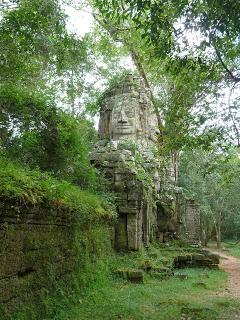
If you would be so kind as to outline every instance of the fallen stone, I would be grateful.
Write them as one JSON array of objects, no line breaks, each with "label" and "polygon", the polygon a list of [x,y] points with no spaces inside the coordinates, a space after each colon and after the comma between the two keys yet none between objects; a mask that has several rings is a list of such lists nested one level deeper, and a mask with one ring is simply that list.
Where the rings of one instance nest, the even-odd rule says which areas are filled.
[{"label": "fallen stone", "polygon": [[180,280],[188,280],[189,278],[189,276],[185,274],[175,274],[174,277]]},{"label": "fallen stone", "polygon": [[197,282],[193,284],[195,285],[193,286],[197,287],[207,289],[207,284],[203,282]]},{"label": "fallen stone", "polygon": [[158,268],[159,267],[155,267],[150,270],[149,274],[154,277],[162,280],[165,279],[169,278],[169,277],[174,275],[174,274],[172,270],[172,269],[166,267],[162,267]]},{"label": "fallen stone", "polygon": [[220,260],[219,256],[210,252],[206,251],[203,251],[200,253],[189,255],[184,255],[178,256],[174,258],[174,268],[197,267],[202,267],[215,268],[219,265]]},{"label": "fallen stone", "polygon": [[129,270],[127,273],[127,278],[130,282],[137,283],[143,283],[144,279],[144,274],[143,270]]},{"label": "fallen stone", "polygon": [[128,270],[124,269],[118,269],[116,270],[112,273],[118,277],[122,278],[123,279],[127,279]]}]

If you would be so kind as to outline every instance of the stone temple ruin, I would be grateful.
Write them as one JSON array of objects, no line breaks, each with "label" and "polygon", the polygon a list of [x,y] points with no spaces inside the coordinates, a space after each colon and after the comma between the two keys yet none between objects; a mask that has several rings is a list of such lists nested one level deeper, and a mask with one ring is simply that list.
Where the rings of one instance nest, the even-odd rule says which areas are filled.
[{"label": "stone temple ruin", "polygon": [[94,165],[103,171],[110,183],[110,189],[115,193],[118,215],[119,215],[118,222],[115,227],[113,241],[115,249],[120,250],[138,250],[143,246],[147,246],[151,241],[156,240],[163,241],[176,234],[176,224],[178,219],[174,217],[174,197],[168,196],[164,201],[161,194],[162,184],[160,172],[160,163],[155,155],[157,151],[156,146],[158,132],[158,123],[151,97],[149,89],[146,88],[143,81],[139,77],[129,74],[115,86],[109,89],[105,94],[101,104],[99,131],[99,140],[94,150],[91,155],[91,160]]},{"label": "stone temple ruin", "polygon": [[200,208],[198,204],[196,203],[194,199],[186,198],[184,198],[181,194],[177,194],[176,202],[177,204],[177,213],[180,220],[179,226],[178,229],[179,237],[183,240],[191,244],[197,244],[201,243],[201,238],[200,215]]}]

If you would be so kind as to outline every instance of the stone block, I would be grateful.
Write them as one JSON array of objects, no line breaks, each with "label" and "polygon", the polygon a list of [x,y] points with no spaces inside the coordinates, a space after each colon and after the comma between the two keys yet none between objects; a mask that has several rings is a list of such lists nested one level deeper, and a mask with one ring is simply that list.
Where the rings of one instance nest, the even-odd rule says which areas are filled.
[{"label": "stone block", "polygon": [[212,262],[212,264],[219,264],[220,262],[220,256],[216,254],[209,253],[205,255],[208,257],[207,258],[211,260]]},{"label": "stone block", "polygon": [[183,281],[184,280],[188,280],[189,278],[189,276],[185,274],[175,274],[174,277],[178,279]]},{"label": "stone block", "polygon": [[131,208],[127,206],[126,207],[122,206],[119,206],[118,209],[119,213],[125,214],[128,215],[137,215],[139,211],[139,209],[137,208]]},{"label": "stone block", "polygon": [[126,186],[124,182],[122,181],[118,181],[120,182],[115,182],[112,188],[113,190],[113,191],[122,193],[125,192],[126,192]]},{"label": "stone block", "polygon": [[128,216],[127,214],[127,230],[128,244],[128,248],[131,250],[137,250],[139,249],[138,236],[138,224],[137,215],[133,214],[129,214]]},{"label": "stone block", "polygon": [[171,271],[173,270],[167,267],[162,267],[152,266],[150,270],[148,270],[148,273],[152,276],[161,280],[168,278],[174,275],[173,271]]},{"label": "stone block", "polygon": [[128,194],[128,200],[131,201],[137,201],[137,202],[142,199],[143,195],[142,191],[140,190],[139,192],[134,190],[130,190],[130,192]]},{"label": "stone block", "polygon": [[114,275],[123,279],[127,280],[128,276],[128,269],[118,269],[113,272]]},{"label": "stone block", "polygon": [[199,253],[197,254],[187,255],[183,255],[175,257],[174,260],[174,267],[176,268],[195,267],[201,267],[216,268],[216,267],[219,263],[219,256],[214,254]]},{"label": "stone block", "polygon": [[127,273],[127,278],[130,282],[135,283],[143,283],[144,281],[144,274],[143,270],[129,270]]},{"label": "stone block", "polygon": [[115,228],[115,243],[114,245],[116,250],[127,250],[128,248],[128,242],[127,225],[127,221],[126,217],[120,216],[118,220],[118,222]]},{"label": "stone block", "polygon": [[141,206],[141,201],[135,200],[132,200],[128,201],[128,206],[131,208],[140,208]]},{"label": "stone block", "polygon": [[127,204],[128,198],[128,194],[124,192],[119,192],[117,193],[116,194],[116,203],[119,204],[117,203],[121,204],[121,201],[124,201],[125,204]]}]

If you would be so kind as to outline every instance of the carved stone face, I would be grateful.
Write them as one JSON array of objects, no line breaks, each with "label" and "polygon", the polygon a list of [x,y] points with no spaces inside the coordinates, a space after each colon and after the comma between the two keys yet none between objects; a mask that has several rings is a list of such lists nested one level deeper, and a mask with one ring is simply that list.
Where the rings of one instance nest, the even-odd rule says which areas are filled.
[{"label": "carved stone face", "polygon": [[139,125],[138,115],[137,110],[137,104],[135,99],[129,99],[129,95],[123,96],[125,95],[115,96],[115,102],[112,110],[111,121],[111,136],[113,140],[118,140],[121,136],[128,137],[132,137],[132,138],[136,137]]},{"label": "carved stone face", "polygon": [[100,114],[99,131],[99,135],[100,139],[111,139],[115,141],[126,139],[142,141],[155,141],[156,133],[158,127],[157,120],[152,102],[148,92],[140,80],[135,83],[129,78],[126,78],[126,81],[108,93],[110,93],[104,100]]}]

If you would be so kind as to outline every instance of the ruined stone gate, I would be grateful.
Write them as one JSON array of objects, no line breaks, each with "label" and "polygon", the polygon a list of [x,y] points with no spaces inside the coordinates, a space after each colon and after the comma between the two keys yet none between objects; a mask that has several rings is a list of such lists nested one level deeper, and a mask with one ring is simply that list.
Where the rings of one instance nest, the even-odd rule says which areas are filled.
[{"label": "ruined stone gate", "polygon": [[99,137],[100,139],[91,155],[92,162],[103,170],[110,183],[110,189],[116,194],[116,201],[119,219],[114,231],[114,245],[116,249],[123,250],[137,250],[144,245],[148,245],[151,241],[159,236],[157,206],[158,208],[160,185],[159,164],[155,156],[156,149],[155,144],[158,132],[158,124],[149,90],[145,88],[143,81],[130,73],[117,85],[107,91],[101,105],[99,129]]},{"label": "ruined stone gate", "polygon": [[[99,128],[99,139],[91,156],[91,160],[94,165],[102,170],[110,183],[110,188],[116,196],[116,202],[119,218],[114,230],[113,240],[116,250],[137,250],[154,240],[167,241],[177,234],[177,225],[181,219],[177,216],[175,196],[169,193],[163,197],[163,183],[160,172],[160,163],[157,156],[156,142],[159,133],[157,118],[149,89],[145,87],[143,80],[133,74],[129,74],[116,85],[106,91],[101,104]],[[199,236],[191,234],[191,240]],[[183,221],[194,221],[188,218]]]}]

